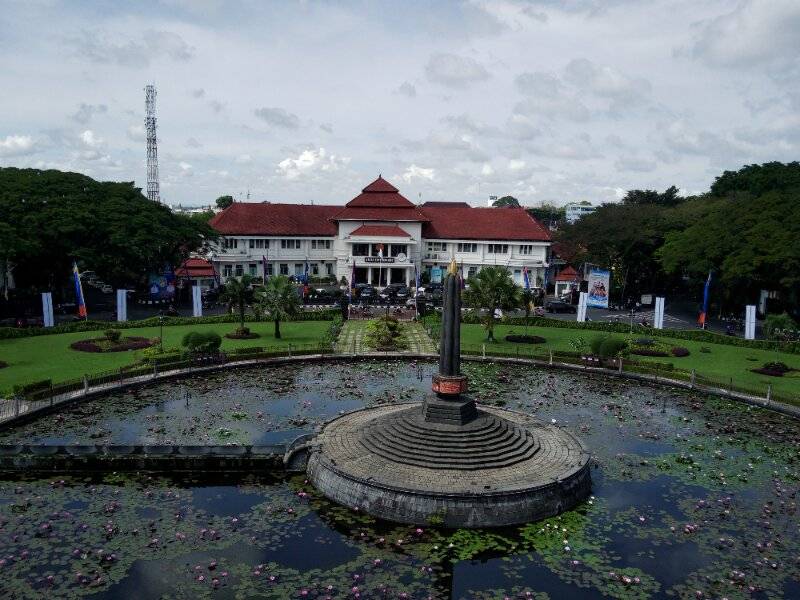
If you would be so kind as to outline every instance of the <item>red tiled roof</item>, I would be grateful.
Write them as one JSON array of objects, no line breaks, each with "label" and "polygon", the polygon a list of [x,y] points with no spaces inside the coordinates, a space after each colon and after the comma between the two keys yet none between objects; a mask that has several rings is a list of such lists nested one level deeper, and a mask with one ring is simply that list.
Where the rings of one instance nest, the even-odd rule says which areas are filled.
[{"label": "red tiled roof", "polygon": [[175,272],[176,277],[214,277],[214,270],[212,264],[207,260],[200,258],[190,258],[185,260],[179,268]]},{"label": "red tiled roof", "polygon": [[212,218],[208,223],[222,235],[261,235],[274,236],[281,235],[301,237],[314,236],[322,236],[331,237],[337,235],[337,224],[331,221],[332,216],[342,210],[342,206],[319,205],[267,204],[235,202]]},{"label": "red tiled roof", "polygon": [[428,201],[419,206],[423,207],[453,207],[468,208],[471,206],[465,202],[438,201]]},{"label": "red tiled roof", "polygon": [[550,241],[551,237],[548,231],[523,208],[506,208],[501,210],[496,208],[449,207],[427,206],[423,209],[430,222],[423,224],[422,237],[428,239],[512,240],[525,241]]},{"label": "red tiled roof", "polygon": [[575,281],[580,279],[579,274],[570,266],[566,266],[555,278],[556,281]]},{"label": "red tiled roof", "polygon": [[391,237],[403,237],[410,238],[411,236],[404,230],[398,226],[394,225],[362,225],[355,230],[349,235],[354,236],[368,236]]},{"label": "red tiled roof", "polygon": [[428,220],[424,214],[411,202],[399,193],[395,187],[381,177],[380,177],[363,189],[361,194],[346,204],[344,208],[334,216],[334,220],[354,220],[411,221],[423,222]]}]

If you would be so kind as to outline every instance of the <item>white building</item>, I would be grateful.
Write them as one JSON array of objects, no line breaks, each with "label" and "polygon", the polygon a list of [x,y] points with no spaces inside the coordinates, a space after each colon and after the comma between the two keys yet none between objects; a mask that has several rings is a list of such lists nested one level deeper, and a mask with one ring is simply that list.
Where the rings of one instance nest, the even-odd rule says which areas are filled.
[{"label": "white building", "polygon": [[464,202],[430,202],[417,206],[402,196],[394,186],[380,177],[344,206],[256,203],[235,203],[212,218],[210,224],[223,236],[211,259],[223,282],[229,277],[246,273],[257,276],[280,274],[302,276],[307,268],[312,277],[330,276],[341,279],[380,286],[395,282],[413,284],[415,268],[422,272],[445,267],[453,258],[461,265],[465,276],[472,276],[484,265],[504,265],[510,269],[516,281],[521,284],[523,268],[527,267],[532,286],[543,279],[549,258],[550,237],[548,232],[522,208],[473,208]]},{"label": "white building", "polygon": [[590,205],[575,203],[565,205],[565,218],[567,222],[574,223],[581,218],[596,211],[598,207]]}]

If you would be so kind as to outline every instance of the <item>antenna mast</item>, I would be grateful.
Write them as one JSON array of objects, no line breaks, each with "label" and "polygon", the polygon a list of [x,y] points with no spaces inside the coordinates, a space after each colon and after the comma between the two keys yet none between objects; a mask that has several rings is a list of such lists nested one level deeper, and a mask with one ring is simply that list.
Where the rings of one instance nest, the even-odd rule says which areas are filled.
[{"label": "antenna mast", "polygon": [[160,202],[156,128],[155,104],[156,94],[155,86],[151,84],[145,87],[146,107],[145,123],[147,143],[147,198],[155,202]]}]

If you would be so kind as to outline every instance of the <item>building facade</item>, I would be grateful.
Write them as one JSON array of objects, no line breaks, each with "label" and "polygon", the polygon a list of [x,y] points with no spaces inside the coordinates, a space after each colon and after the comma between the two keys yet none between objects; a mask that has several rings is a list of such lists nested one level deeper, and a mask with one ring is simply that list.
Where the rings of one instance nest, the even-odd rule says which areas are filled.
[{"label": "building facade", "polygon": [[413,284],[416,269],[421,273],[446,266],[453,258],[461,266],[465,277],[474,276],[483,266],[502,265],[509,269],[517,283],[522,284],[524,267],[528,270],[531,285],[540,285],[549,262],[550,233],[522,208],[475,208],[460,202],[431,202],[417,206],[404,197],[387,181],[380,177],[344,206],[255,203],[235,203],[213,217],[210,222],[221,236],[212,256],[212,262],[222,281],[245,274],[256,276],[279,274],[302,277],[308,271],[309,277],[329,277],[353,283],[364,283],[380,286],[396,283]]},{"label": "building facade", "polygon": [[583,217],[596,211],[598,207],[587,204],[574,203],[565,205],[565,218],[568,223],[574,223]]}]

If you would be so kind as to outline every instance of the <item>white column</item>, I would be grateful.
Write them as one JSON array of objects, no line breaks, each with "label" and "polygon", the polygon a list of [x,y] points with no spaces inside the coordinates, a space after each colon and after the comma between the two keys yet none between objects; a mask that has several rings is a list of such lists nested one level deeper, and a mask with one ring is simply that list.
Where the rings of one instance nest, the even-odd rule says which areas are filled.
[{"label": "white column", "polygon": [[127,321],[127,290],[123,289],[117,289],[116,293],[117,295],[117,322],[123,322]]},{"label": "white column", "polygon": [[587,292],[580,292],[579,299],[579,303],[577,313],[577,322],[585,322],[586,318],[586,305],[588,294]]},{"label": "white column", "polygon": [[653,325],[655,329],[663,329],[664,311],[664,307],[665,299],[662,297],[656,297],[655,302],[654,319],[654,323]]},{"label": "white column", "polygon": [[192,286],[193,312],[193,317],[202,317],[202,302],[201,289],[199,285]]},{"label": "white column", "polygon": [[373,268],[371,267],[367,267],[367,272],[368,270],[367,277],[367,283],[368,285],[372,285],[372,274]]},{"label": "white column", "polygon": [[49,291],[41,294],[42,298],[43,316],[43,323],[44,327],[54,327],[54,320],[52,300],[52,295]]},{"label": "white column", "polygon": [[405,273],[405,283],[406,287],[410,287],[410,273],[411,269],[407,267],[406,266]]},{"label": "white column", "polygon": [[746,308],[745,336],[745,339],[751,340],[755,339],[756,305],[747,305]]}]

